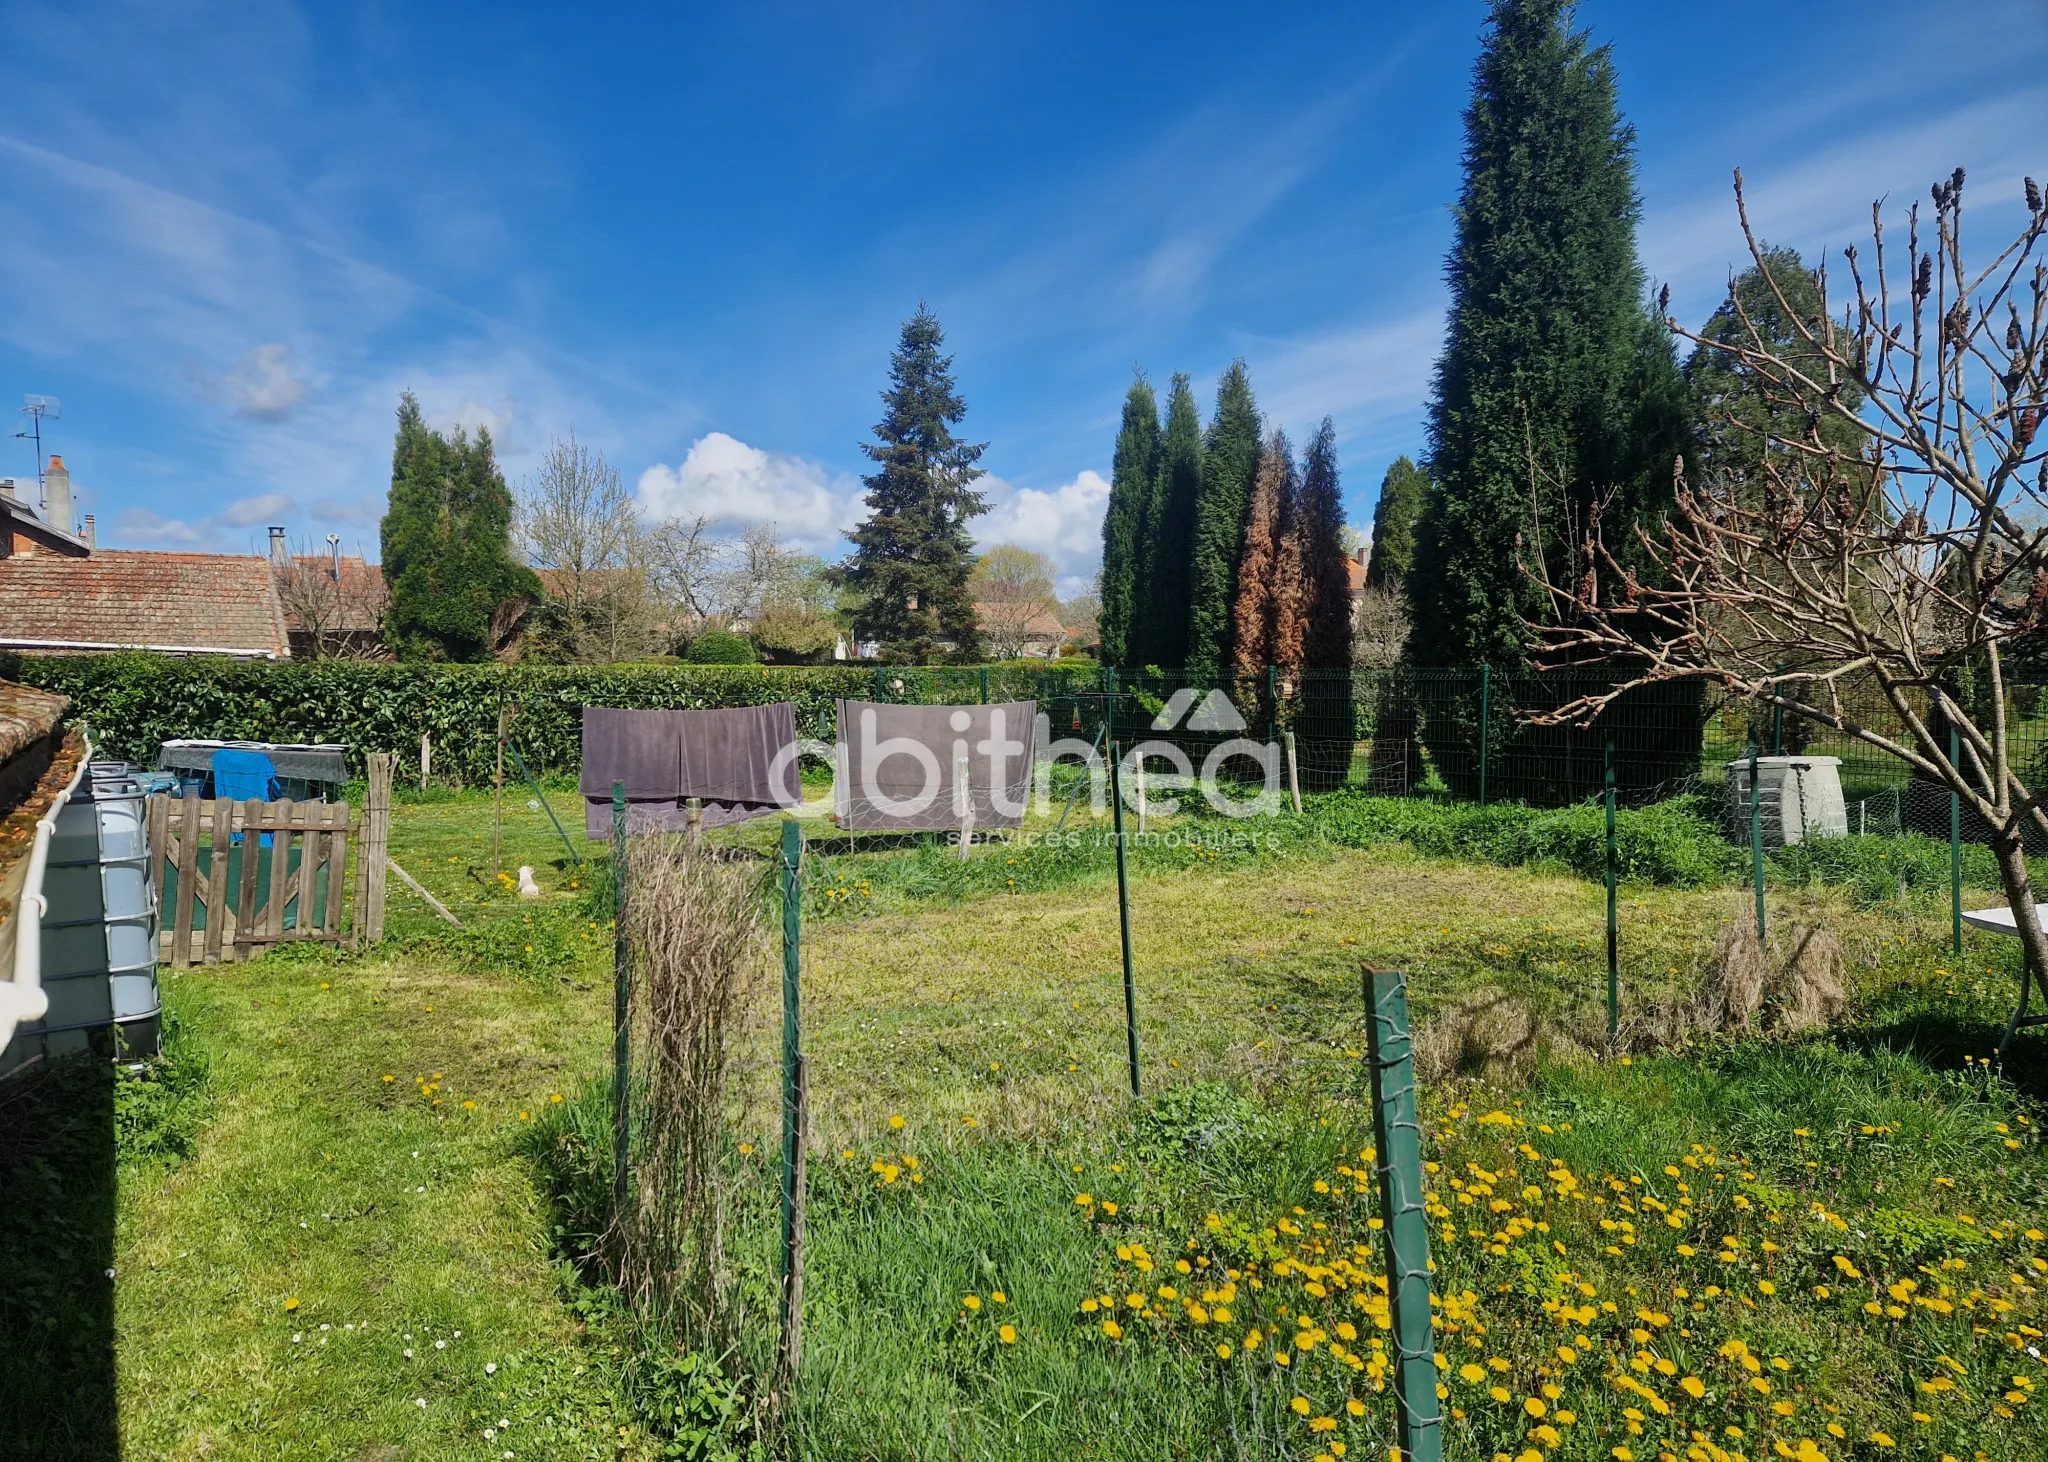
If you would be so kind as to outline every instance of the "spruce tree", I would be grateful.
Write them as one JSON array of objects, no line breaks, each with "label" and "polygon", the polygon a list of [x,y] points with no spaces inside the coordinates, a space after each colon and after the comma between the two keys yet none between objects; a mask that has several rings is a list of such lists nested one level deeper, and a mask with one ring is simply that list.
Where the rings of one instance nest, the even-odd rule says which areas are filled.
[{"label": "spruce tree", "polygon": [[1147,528],[1140,551],[1129,657],[1131,664],[1178,670],[1188,663],[1193,532],[1201,480],[1202,426],[1188,375],[1176,372],[1171,381],[1156,478],[1146,518]]},{"label": "spruce tree", "polygon": [[1138,574],[1144,548],[1154,528],[1149,510],[1157,482],[1161,443],[1157,401],[1149,381],[1140,372],[1128,391],[1114,456],[1110,496],[1103,524],[1104,543],[1099,590],[1099,633],[1104,663],[1116,666],[1134,664],[1133,648],[1134,606],[1141,591]]},{"label": "spruce tree", "polygon": [[1605,502],[1603,532],[1609,545],[1625,545],[1631,523],[1656,514],[1669,499],[1673,456],[1688,446],[1682,389],[1668,340],[1645,307],[1643,277],[1634,250],[1633,131],[1619,117],[1611,55],[1571,28],[1572,9],[1564,0],[1494,0],[1465,118],[1464,181],[1447,269],[1452,301],[1447,341],[1436,371],[1429,418],[1431,491],[1419,528],[1410,588],[1415,623],[1408,654],[1419,665],[1519,664],[1528,644],[1524,621],[1552,613],[1521,568],[1540,553],[1554,579],[1569,572],[1570,544],[1589,528],[1596,502]]},{"label": "spruce tree", "polygon": [[1415,532],[1429,489],[1429,475],[1403,454],[1386,471],[1374,513],[1371,545],[1366,578],[1368,584],[1375,588],[1404,587],[1412,570],[1415,548]]},{"label": "spruce tree", "polygon": [[1280,661],[1275,644],[1281,601],[1298,599],[1299,584],[1283,582],[1282,548],[1297,486],[1291,448],[1283,432],[1275,430],[1263,448],[1248,505],[1243,543],[1238,564],[1232,628],[1232,667],[1241,698],[1255,693],[1266,667]]},{"label": "spruce tree", "polygon": [[1250,497],[1258,465],[1260,424],[1245,363],[1240,359],[1233,362],[1219,381],[1217,407],[1204,436],[1190,563],[1188,665],[1219,670],[1231,661],[1232,614]]},{"label": "spruce tree", "polygon": [[510,538],[514,505],[486,429],[472,439],[459,427],[447,437],[425,425],[417,399],[408,391],[401,398],[387,511],[380,529],[381,556],[389,591],[386,619],[386,641],[401,658],[475,662],[491,659],[527,607],[539,600],[541,588],[532,572],[513,559]]},{"label": "spruce tree", "polygon": [[968,582],[974,559],[966,523],[987,510],[983,497],[970,486],[984,471],[976,465],[987,446],[959,441],[951,430],[964,419],[967,407],[954,386],[951,357],[941,355],[944,335],[936,316],[924,304],[903,326],[891,365],[883,419],[875,427],[876,442],[860,448],[878,467],[863,479],[870,516],[848,535],[855,548],[836,577],[863,600],[853,619],[858,637],[879,642],[884,659],[916,664],[937,658],[941,638],[952,641],[954,657],[966,663],[982,658],[982,643]]}]

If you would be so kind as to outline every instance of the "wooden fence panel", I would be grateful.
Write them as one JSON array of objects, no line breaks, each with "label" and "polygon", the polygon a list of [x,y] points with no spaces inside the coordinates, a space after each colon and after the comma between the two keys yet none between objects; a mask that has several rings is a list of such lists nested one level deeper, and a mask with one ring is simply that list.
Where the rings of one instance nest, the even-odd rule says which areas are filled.
[{"label": "wooden fence panel", "polygon": [[[173,967],[244,960],[283,940],[355,941],[364,934],[364,907],[380,914],[384,882],[381,866],[359,891],[354,921],[347,919],[347,865],[351,846],[365,862],[366,842],[348,804],[179,799],[151,797],[146,810],[152,841],[151,880]],[[388,771],[382,825],[388,827]]]}]

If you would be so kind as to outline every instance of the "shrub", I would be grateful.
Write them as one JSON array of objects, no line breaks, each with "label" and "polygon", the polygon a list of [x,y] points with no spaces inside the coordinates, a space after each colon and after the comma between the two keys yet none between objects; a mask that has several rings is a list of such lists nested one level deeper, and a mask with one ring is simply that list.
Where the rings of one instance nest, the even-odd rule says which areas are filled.
[{"label": "shrub", "polygon": [[690,644],[686,657],[687,663],[702,665],[749,665],[758,663],[758,657],[752,644],[743,636],[724,630],[710,630],[700,635]]}]

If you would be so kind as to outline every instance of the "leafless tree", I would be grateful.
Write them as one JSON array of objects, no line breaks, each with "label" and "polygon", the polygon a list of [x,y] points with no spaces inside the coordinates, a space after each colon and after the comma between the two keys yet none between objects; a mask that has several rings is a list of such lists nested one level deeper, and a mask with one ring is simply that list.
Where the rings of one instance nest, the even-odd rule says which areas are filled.
[{"label": "leafless tree", "polygon": [[659,609],[650,583],[648,543],[635,504],[619,473],[597,452],[581,443],[572,432],[567,438],[551,438],[539,468],[520,496],[518,526],[527,559],[541,576],[549,601],[543,627],[551,648],[565,660],[587,663],[606,663],[635,658],[654,647]]},{"label": "leafless tree", "polygon": [[1384,670],[1396,668],[1402,661],[1410,628],[1410,614],[1405,596],[1397,581],[1391,581],[1383,586],[1368,586],[1353,597],[1353,662],[1358,668]]},{"label": "leafless tree", "polygon": [[1051,641],[1056,646],[1063,633],[1058,626],[1054,563],[1044,555],[1013,545],[994,545],[977,558],[969,583],[989,655],[996,659],[1014,658]]},{"label": "leafless tree", "polygon": [[[1781,424],[1787,407],[1806,425],[1797,435],[1764,434],[1760,483],[1678,483],[1675,512],[1659,529],[1636,528],[1632,554],[1611,552],[1593,521],[1567,583],[1548,585],[1557,623],[1536,628],[1549,657],[1626,665],[1618,688],[1565,706],[1545,721],[1584,720],[1631,686],[1689,678],[1802,715],[1890,755],[1952,792],[1986,826],[2027,961],[2015,1027],[2025,1009],[2028,979],[2048,974],[2048,948],[2025,865],[2023,837],[2030,828],[2048,832],[2048,815],[2015,758],[2009,677],[2016,640],[2048,630],[2048,457],[2036,435],[2048,402],[2048,268],[2040,259],[2048,208],[2034,179],[2024,181],[2025,223],[1978,268],[1964,263],[1962,169],[1933,186],[1932,237],[1925,242],[1919,205],[1907,210],[1904,260],[1877,204],[1872,207],[1872,253],[1844,250],[1852,295],[1836,320],[1821,270],[1819,319],[1807,324],[1772,282],[1779,307],[1805,337],[1790,349],[1774,347],[1754,323],[1718,342],[1669,325],[1697,345],[1724,353],[1759,386]],[[1751,229],[1738,171],[1734,195],[1745,239],[1761,270],[1765,254]],[[1895,732],[1859,720],[1857,707],[1875,700],[1903,730]],[[1859,430],[1823,432],[1823,423],[1847,420]],[[1846,400],[1851,384],[1865,396],[1860,409]]]},{"label": "leafless tree", "polygon": [[366,563],[360,549],[353,557],[342,555],[338,539],[320,547],[304,542],[285,561],[272,563],[272,576],[294,656],[303,658],[373,660],[389,658],[382,639],[382,623],[388,597],[381,569]]}]

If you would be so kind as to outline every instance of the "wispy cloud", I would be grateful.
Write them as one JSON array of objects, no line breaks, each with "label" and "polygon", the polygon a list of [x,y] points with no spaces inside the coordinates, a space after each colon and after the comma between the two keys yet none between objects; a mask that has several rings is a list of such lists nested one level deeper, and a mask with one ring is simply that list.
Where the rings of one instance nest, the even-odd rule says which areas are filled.
[{"label": "wispy cloud", "polygon": [[656,463],[640,474],[636,493],[643,513],[650,518],[709,518],[718,530],[731,533],[753,526],[773,526],[782,542],[803,551],[836,556],[844,546],[840,536],[861,517],[861,488],[858,480],[846,475],[834,476],[818,465],[792,455],[755,448],[723,432],[712,432],[694,442],[679,466]]},{"label": "wispy cloud", "polygon": [[1109,497],[1110,483],[1094,470],[1083,470],[1072,480],[1050,489],[1016,488],[996,477],[978,484],[989,497],[990,511],[970,525],[982,552],[999,544],[1012,544],[1046,555],[1055,565],[1061,597],[1072,597],[1091,590],[1101,559],[1102,521]]}]

